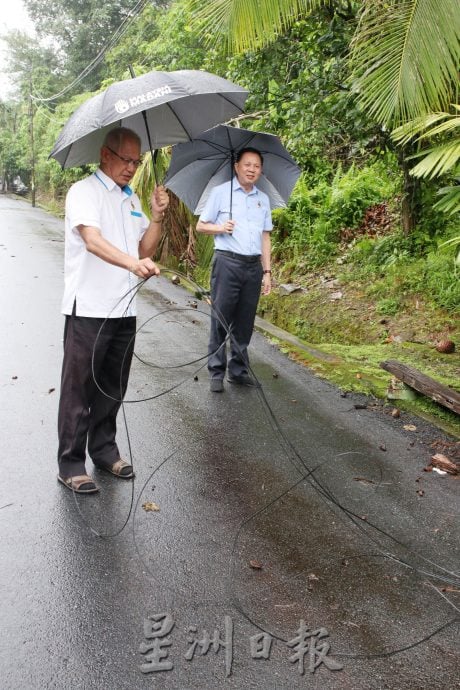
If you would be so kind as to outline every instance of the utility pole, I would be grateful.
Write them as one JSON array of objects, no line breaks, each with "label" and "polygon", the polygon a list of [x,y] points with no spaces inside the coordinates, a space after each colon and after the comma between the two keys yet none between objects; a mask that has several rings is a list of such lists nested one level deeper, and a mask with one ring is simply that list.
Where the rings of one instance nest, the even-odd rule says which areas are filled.
[{"label": "utility pole", "polygon": [[30,93],[29,114],[29,128],[30,134],[31,156],[31,191],[32,207],[35,207],[35,161],[34,138],[33,118],[34,114],[33,110],[32,89],[32,65],[29,78]]}]

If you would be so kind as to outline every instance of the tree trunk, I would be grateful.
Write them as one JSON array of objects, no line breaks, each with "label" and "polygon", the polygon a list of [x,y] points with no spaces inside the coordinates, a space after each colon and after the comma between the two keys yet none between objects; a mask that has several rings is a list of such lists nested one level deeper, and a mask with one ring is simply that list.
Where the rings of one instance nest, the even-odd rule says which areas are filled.
[{"label": "tree trunk", "polygon": [[421,185],[419,179],[411,175],[409,171],[413,166],[413,162],[407,161],[407,149],[400,149],[398,153],[398,160],[403,172],[403,195],[401,209],[401,218],[403,231],[406,236],[412,232],[418,223],[420,214],[420,197]]}]

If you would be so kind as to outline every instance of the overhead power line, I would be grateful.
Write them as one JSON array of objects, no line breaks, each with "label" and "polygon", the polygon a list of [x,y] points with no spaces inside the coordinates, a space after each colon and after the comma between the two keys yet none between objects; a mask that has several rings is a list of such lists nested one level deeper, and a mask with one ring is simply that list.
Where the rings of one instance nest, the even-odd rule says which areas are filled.
[{"label": "overhead power line", "polygon": [[102,60],[107,52],[117,43],[126,32],[131,24],[139,15],[147,4],[148,0],[139,0],[136,4],[130,11],[128,15],[113,34],[107,44],[101,50],[97,56],[82,71],[75,79],[58,93],[46,98],[42,97],[38,93],[31,94],[31,98],[35,101],[44,103],[56,100],[64,95],[73,88],[89,74],[91,73]]}]

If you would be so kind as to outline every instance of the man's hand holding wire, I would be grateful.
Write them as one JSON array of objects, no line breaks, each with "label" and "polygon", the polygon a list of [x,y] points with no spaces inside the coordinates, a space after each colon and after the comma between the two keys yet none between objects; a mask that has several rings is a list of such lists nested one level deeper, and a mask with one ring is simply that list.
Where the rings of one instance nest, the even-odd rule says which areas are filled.
[{"label": "man's hand holding wire", "polygon": [[147,257],[134,262],[130,268],[131,273],[142,279],[146,279],[160,274],[160,271],[158,267],[151,259]]}]

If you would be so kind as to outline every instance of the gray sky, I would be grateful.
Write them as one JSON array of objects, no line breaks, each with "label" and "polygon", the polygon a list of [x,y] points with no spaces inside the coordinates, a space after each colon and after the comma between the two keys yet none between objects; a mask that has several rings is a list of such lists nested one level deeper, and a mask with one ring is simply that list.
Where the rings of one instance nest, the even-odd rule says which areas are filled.
[{"label": "gray sky", "polygon": [[[3,0],[0,16],[0,35],[11,29],[18,29],[32,35],[34,32],[32,23],[28,17],[23,5],[22,0]],[[8,76],[5,72],[5,55],[6,47],[3,41],[0,41],[0,99],[5,99],[14,87],[14,84],[9,80]]]}]

